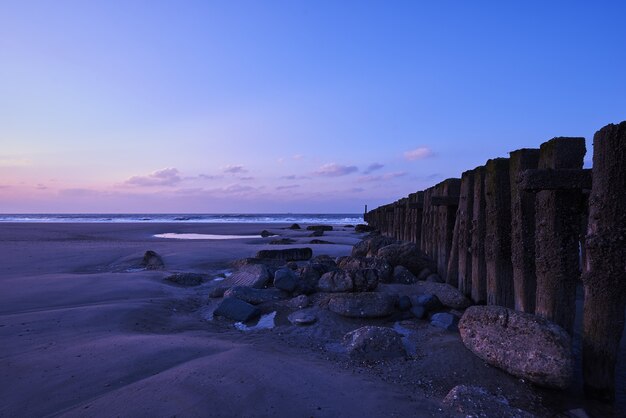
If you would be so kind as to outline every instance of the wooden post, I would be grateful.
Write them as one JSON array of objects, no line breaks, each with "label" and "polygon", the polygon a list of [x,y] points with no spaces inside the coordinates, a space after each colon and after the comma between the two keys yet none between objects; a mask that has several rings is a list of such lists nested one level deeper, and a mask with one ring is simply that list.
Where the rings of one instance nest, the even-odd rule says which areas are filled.
[{"label": "wooden post", "polygon": [[[456,263],[454,263],[451,257],[450,264],[456,264],[457,277],[457,288],[467,296],[471,296],[472,261],[471,248],[472,223],[474,194],[474,181],[475,175],[474,170],[470,170],[463,173],[461,179],[459,203],[455,228],[457,252],[458,254]],[[454,274],[454,266],[449,265],[448,279]]]},{"label": "wooden post", "polygon": [[535,259],[535,195],[521,188],[519,178],[524,171],[537,168],[539,161],[539,149],[520,149],[510,153],[511,218],[511,257],[513,269],[514,295],[516,310],[533,314],[535,310],[536,286]]},{"label": "wooden post", "polygon": [[510,187],[509,160],[504,158],[490,159],[486,164],[485,179],[486,215],[486,234],[485,249],[487,284],[487,304],[514,308],[514,301],[513,278],[511,259],[511,200]]},{"label": "wooden post", "polygon": [[424,203],[424,191],[420,191],[410,195],[410,200],[409,207],[411,208],[413,219],[412,224],[412,228],[411,237],[410,241],[416,244],[418,248],[421,248],[422,227],[422,223]]},{"label": "wooden post", "polygon": [[435,259],[440,277],[445,281],[447,274],[448,263],[450,256],[452,245],[456,214],[458,206],[461,180],[457,178],[451,178],[445,180],[436,186],[438,192],[438,196],[431,196],[431,204],[436,207],[437,227],[435,238],[435,245],[437,248],[437,255]]},{"label": "wooden post", "polygon": [[483,304],[487,302],[486,266],[485,257],[485,232],[486,224],[485,201],[485,186],[484,182],[485,176],[485,167],[480,166],[474,170],[474,192],[472,218],[471,245],[472,265],[472,276],[471,297],[474,303],[479,304]]},{"label": "wooden post", "polygon": [[421,230],[422,232],[420,242],[420,246],[423,252],[427,255],[433,258],[432,243],[432,237],[433,219],[432,215],[433,209],[431,205],[431,197],[433,193],[433,187],[424,190],[424,199],[422,219],[422,225]]},{"label": "wooden post", "polygon": [[[538,191],[536,198],[536,274],[537,280],[535,313],[556,323],[571,333],[574,321],[576,286],[580,277],[579,250],[580,215],[582,196],[580,188]],[[581,172],[585,153],[585,138],[560,138],[553,139],[541,145],[540,152],[539,168],[552,178],[558,178],[558,170],[573,170]]]},{"label": "wooden post", "polygon": [[590,198],[588,232],[586,239],[587,254],[585,274],[583,278],[585,299],[584,306],[583,337],[583,369],[585,393],[591,397],[609,401],[615,398],[615,368],[617,354],[624,324],[624,311],[626,307],[626,121],[616,125],[608,125],[597,132],[594,137],[593,173],[592,190]]}]

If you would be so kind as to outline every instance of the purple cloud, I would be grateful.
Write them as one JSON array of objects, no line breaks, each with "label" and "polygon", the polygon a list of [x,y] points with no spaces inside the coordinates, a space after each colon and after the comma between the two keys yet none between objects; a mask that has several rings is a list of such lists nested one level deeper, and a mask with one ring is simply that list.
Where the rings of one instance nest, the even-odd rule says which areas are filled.
[{"label": "purple cloud", "polygon": [[404,156],[406,160],[411,161],[413,161],[428,158],[434,155],[431,149],[427,147],[418,147],[418,148],[404,152]]},{"label": "purple cloud", "polygon": [[298,188],[301,186],[297,184],[293,184],[295,185],[290,185],[278,186],[274,189],[278,190],[284,190]]},{"label": "purple cloud", "polygon": [[166,168],[161,170],[158,170],[145,176],[134,176],[124,182],[126,184],[136,186],[148,187],[159,186],[174,186],[182,181],[179,170],[175,168]]},{"label": "purple cloud", "polygon": [[357,180],[362,183],[367,182],[372,182],[387,181],[396,178],[404,176],[408,173],[403,171],[401,172],[392,172],[379,175],[360,176]]},{"label": "purple cloud", "polygon": [[250,181],[255,179],[255,177],[251,176],[242,176],[238,177],[239,180],[244,181]]},{"label": "purple cloud", "polygon": [[374,163],[372,164],[370,164],[364,171],[363,170],[364,174],[369,174],[384,167],[384,165],[379,163]]},{"label": "purple cloud", "polygon": [[224,173],[235,174],[241,174],[249,172],[241,165],[228,165],[222,169]]},{"label": "purple cloud", "polygon": [[359,170],[356,166],[349,166],[341,165],[334,163],[329,163],[322,166],[312,174],[319,176],[328,177],[335,177],[348,175]]}]

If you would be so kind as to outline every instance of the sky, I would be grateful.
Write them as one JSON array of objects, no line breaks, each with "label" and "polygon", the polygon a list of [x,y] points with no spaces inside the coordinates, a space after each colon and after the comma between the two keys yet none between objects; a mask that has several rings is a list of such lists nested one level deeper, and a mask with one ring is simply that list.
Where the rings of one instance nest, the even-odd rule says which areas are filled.
[{"label": "sky", "polygon": [[297,213],[357,213],[398,199],[520,148],[535,148],[556,135],[587,137],[587,166],[591,162],[593,133],[603,126],[626,119],[626,27],[619,18],[626,13],[626,3],[595,1],[270,1],[138,1],[22,1],[0,0],[0,213],[163,212],[216,213],[292,212]]}]

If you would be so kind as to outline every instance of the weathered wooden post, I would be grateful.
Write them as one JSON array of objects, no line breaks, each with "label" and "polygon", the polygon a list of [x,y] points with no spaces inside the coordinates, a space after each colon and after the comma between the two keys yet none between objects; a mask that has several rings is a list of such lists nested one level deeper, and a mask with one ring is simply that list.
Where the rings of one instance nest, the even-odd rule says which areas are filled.
[{"label": "weathered wooden post", "polygon": [[510,188],[509,159],[502,158],[488,160],[485,169],[485,203],[486,219],[485,251],[487,284],[487,304],[514,308],[513,277],[511,259],[511,199]]},{"label": "weathered wooden post", "polygon": [[486,223],[485,200],[485,167],[481,166],[474,169],[474,181],[472,221],[471,242],[472,270],[471,297],[475,304],[483,304],[487,302],[486,262],[485,259],[485,237]]},{"label": "weathered wooden post", "polygon": [[412,225],[411,236],[410,241],[416,244],[421,249],[422,223],[424,203],[424,191],[420,191],[410,195],[409,202],[409,208],[411,209],[413,220]]},{"label": "weathered wooden post", "polygon": [[525,189],[537,191],[535,206],[535,242],[536,276],[537,280],[535,313],[548,319],[563,327],[571,334],[574,322],[576,285],[580,277],[579,250],[579,242],[582,199],[582,188],[587,181],[589,172],[582,169],[585,152],[585,138],[571,138],[559,137],[546,142],[540,146],[539,170],[525,170],[520,186]]},{"label": "weathered wooden post", "polygon": [[431,197],[431,204],[435,207],[437,222],[436,220],[437,228],[435,237],[437,250],[437,255],[435,259],[440,277],[445,281],[447,274],[448,263],[450,256],[453,238],[453,233],[455,224],[456,214],[458,206],[461,180],[457,178],[451,178],[445,180],[436,186],[438,195]]},{"label": "weathered wooden post", "polygon": [[[448,267],[447,283],[457,287],[467,296],[471,296],[471,279],[472,269],[471,244],[472,222],[474,195],[474,170],[470,170],[463,173],[461,178],[459,202],[457,211],[453,241],[453,247]],[[456,256],[454,253],[456,247]]]},{"label": "weathered wooden post", "polygon": [[394,205],[394,233],[393,237],[397,240],[404,240],[404,230],[406,225],[405,220],[406,206],[407,198],[404,198],[397,201]]},{"label": "weathered wooden post", "polygon": [[613,400],[615,396],[615,372],[616,358],[624,324],[624,312],[626,305],[626,121],[616,125],[610,124],[598,131],[594,136],[593,175],[591,196],[589,202],[589,221],[586,241],[587,253],[585,274],[583,278],[585,296],[583,330],[583,368],[585,392],[588,396],[605,400]]},{"label": "weathered wooden post", "polygon": [[516,310],[533,314],[535,310],[536,288],[535,257],[535,194],[520,188],[520,176],[525,170],[537,169],[539,161],[539,149],[520,149],[510,153],[511,218],[511,257],[513,269],[513,274],[515,305]]},{"label": "weathered wooden post", "polygon": [[431,197],[433,193],[433,187],[424,190],[424,197],[421,232],[420,247],[423,252],[432,258],[434,258],[432,243],[433,214],[433,208],[431,204]]}]

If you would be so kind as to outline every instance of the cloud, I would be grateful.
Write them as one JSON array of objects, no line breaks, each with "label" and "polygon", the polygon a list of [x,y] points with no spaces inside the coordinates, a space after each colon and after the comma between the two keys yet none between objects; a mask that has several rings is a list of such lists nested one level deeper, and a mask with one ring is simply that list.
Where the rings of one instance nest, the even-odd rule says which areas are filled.
[{"label": "cloud", "polygon": [[37,184],[36,189],[41,190],[45,190],[49,188],[43,184]]},{"label": "cloud", "polygon": [[28,159],[16,156],[8,155],[0,155],[0,167],[21,167],[30,166],[32,163],[32,161]]},{"label": "cloud", "polygon": [[157,186],[174,186],[182,181],[179,170],[175,168],[166,168],[161,170],[158,170],[145,176],[134,176],[124,182],[126,184],[136,186],[150,187]]},{"label": "cloud", "polygon": [[298,184],[293,184],[295,185],[290,185],[278,186],[274,189],[278,190],[284,190],[298,188],[301,186]]},{"label": "cloud", "polygon": [[411,161],[413,161],[428,158],[434,155],[431,149],[427,147],[418,147],[418,148],[404,152],[404,156],[406,160]]},{"label": "cloud", "polygon": [[241,165],[228,165],[223,168],[223,172],[225,173],[236,174],[241,174],[249,172]]},{"label": "cloud", "polygon": [[320,168],[313,173],[314,175],[328,177],[335,177],[348,175],[359,170],[356,166],[349,166],[341,165],[334,163],[330,163],[321,166]]},{"label": "cloud", "polygon": [[[198,178],[209,180],[220,179],[224,177],[225,176],[219,175],[214,175],[200,174],[199,173]],[[189,177],[186,179],[192,179],[195,177]]]},{"label": "cloud", "polygon": [[384,167],[384,165],[379,163],[372,163],[374,164],[370,164],[364,171],[364,174],[369,174],[374,171],[378,170]]},{"label": "cloud", "polygon": [[254,187],[245,185],[236,184],[232,184],[221,189],[221,191],[228,193],[236,194],[241,193],[248,192],[256,190]]},{"label": "cloud", "polygon": [[407,173],[403,171],[399,172],[392,172],[378,175],[361,176],[356,180],[362,183],[367,182],[372,182],[387,181],[396,178],[401,177],[406,175]]},{"label": "cloud", "polygon": [[298,180],[307,179],[311,178],[307,176],[289,175],[287,175],[285,176],[278,177],[281,179],[288,180]]},{"label": "cloud", "polygon": [[304,158],[305,157],[301,154],[296,154],[292,156],[292,159],[296,160],[300,160]]},{"label": "cloud", "polygon": [[250,181],[255,179],[255,177],[251,176],[242,176],[238,177],[239,180],[246,181]]}]

